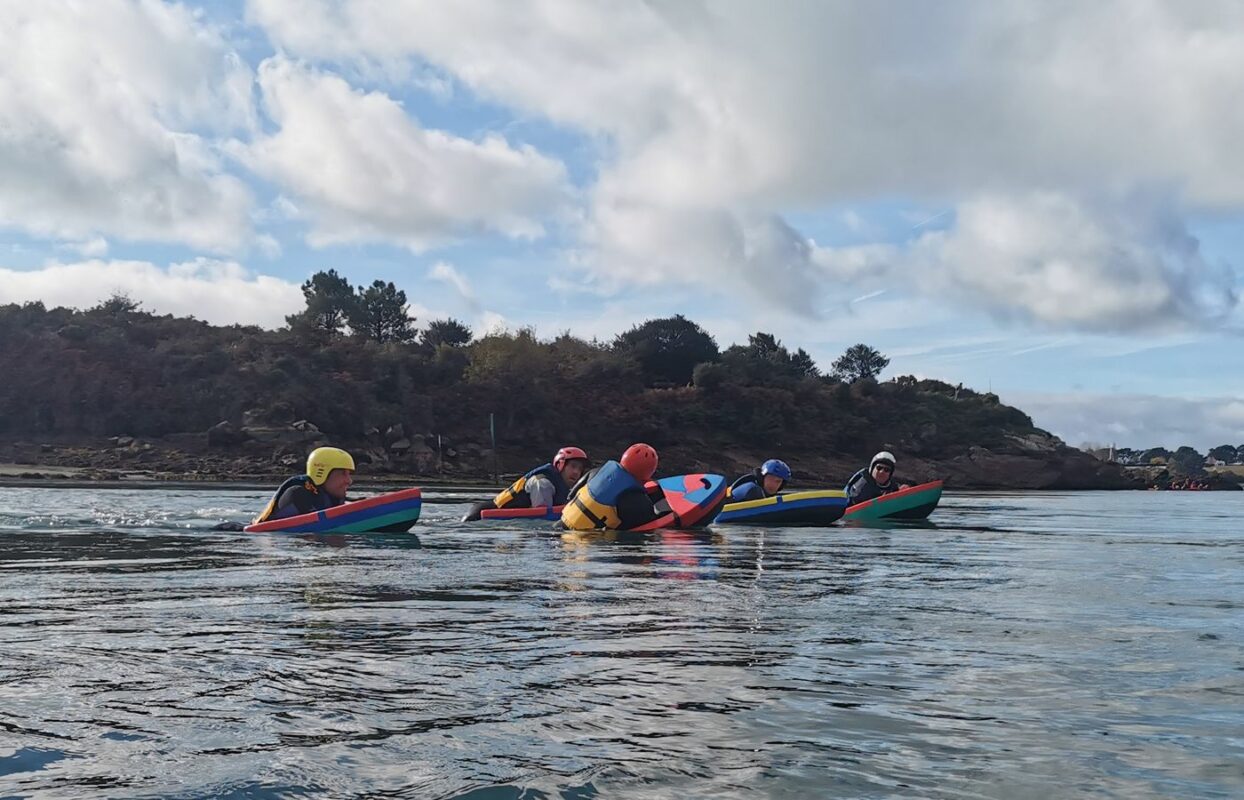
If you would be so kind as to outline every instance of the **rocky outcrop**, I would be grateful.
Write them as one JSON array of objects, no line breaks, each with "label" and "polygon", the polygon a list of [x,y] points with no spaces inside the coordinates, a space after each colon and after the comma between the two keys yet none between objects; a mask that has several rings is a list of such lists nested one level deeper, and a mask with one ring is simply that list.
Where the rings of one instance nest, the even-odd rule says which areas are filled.
[{"label": "rocky outcrop", "polygon": [[1086,453],[1066,447],[1046,451],[1014,452],[996,452],[980,447],[971,447],[966,454],[937,464],[949,485],[967,488],[1065,489],[1114,489],[1139,488],[1138,484],[1118,466],[1099,461]]},{"label": "rocky outcrop", "polygon": [[249,436],[244,430],[240,430],[229,421],[223,421],[210,428],[207,432],[207,442],[209,446],[219,448],[236,446],[248,440]]},{"label": "rocky outcrop", "polygon": [[[120,436],[86,443],[0,444],[0,461],[86,469],[102,475],[122,476],[137,472],[183,480],[278,479],[298,469],[309,450],[325,439],[310,420],[293,420],[278,426],[252,415],[253,428],[240,428],[223,421],[204,434],[182,435],[149,441],[127,440],[123,447]],[[898,447],[899,478],[910,483],[943,478],[952,489],[1102,489],[1141,488],[1143,481],[1118,467],[1068,447],[1055,437],[1038,432],[1009,438],[991,448],[975,446],[942,458],[921,457]],[[433,434],[412,433],[402,425],[364,431],[363,439],[334,443],[350,449],[362,475],[454,476],[460,479],[491,479],[494,453],[476,441],[439,439]],[[752,452],[749,448],[723,449],[704,441],[687,439],[679,445],[661,447],[661,469],[664,474],[722,471],[732,477],[753,468],[775,453]],[[792,464],[796,487],[839,486],[865,462],[867,455],[826,454],[785,448],[778,454]],[[548,459],[547,448],[527,452],[511,447],[502,453],[498,465],[502,473],[519,472]],[[583,443],[598,462],[618,456],[616,446]]]}]

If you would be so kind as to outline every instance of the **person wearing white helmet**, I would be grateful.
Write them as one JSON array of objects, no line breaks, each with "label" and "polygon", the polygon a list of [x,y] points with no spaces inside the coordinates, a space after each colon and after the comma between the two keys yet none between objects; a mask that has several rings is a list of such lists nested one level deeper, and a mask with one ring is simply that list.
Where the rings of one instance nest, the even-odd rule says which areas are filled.
[{"label": "person wearing white helmet", "polygon": [[864,502],[906,488],[907,484],[899,484],[894,481],[894,472],[897,460],[890,451],[880,451],[873,457],[867,469],[860,469],[847,483],[844,490],[848,497],[848,506]]},{"label": "person wearing white helmet", "polygon": [[351,485],[355,463],[351,455],[342,449],[331,447],[319,447],[310,453],[307,460],[305,474],[289,478],[281,484],[254,523],[277,520],[331,508],[346,502],[347,491]]}]

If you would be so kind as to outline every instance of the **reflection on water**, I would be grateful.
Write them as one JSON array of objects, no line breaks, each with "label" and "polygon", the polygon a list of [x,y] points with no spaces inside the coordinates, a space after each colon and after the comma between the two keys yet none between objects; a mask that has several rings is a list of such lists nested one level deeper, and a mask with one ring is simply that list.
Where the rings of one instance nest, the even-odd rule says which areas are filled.
[{"label": "reflection on water", "polygon": [[284,797],[307,796],[511,797],[836,795],[950,797],[1144,796],[1233,797],[1244,794],[1244,544],[1242,495],[1176,497],[1146,493],[947,496],[932,526],[817,530],[744,528],[643,534],[558,534],[534,524],[476,526],[456,522],[466,504],[429,504],[414,536],[257,536],[208,530],[223,518],[242,519],[264,499],[254,492],[0,490],[0,796],[110,797]]}]

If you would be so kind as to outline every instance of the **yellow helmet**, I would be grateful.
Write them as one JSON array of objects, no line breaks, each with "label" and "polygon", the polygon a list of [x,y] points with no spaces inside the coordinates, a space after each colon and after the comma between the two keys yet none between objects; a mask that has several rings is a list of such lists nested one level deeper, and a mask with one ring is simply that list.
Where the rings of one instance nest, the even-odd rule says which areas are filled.
[{"label": "yellow helmet", "polygon": [[313,483],[318,486],[323,484],[333,469],[347,469],[352,471],[356,468],[354,461],[350,454],[341,449],[333,447],[321,447],[312,451],[307,458],[306,473]]}]

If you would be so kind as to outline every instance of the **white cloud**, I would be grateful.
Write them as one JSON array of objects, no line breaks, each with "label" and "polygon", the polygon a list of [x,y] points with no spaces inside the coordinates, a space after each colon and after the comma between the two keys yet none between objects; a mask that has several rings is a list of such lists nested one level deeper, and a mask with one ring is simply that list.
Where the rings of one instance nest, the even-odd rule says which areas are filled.
[{"label": "white cloud", "polygon": [[271,328],[283,326],[285,316],[303,309],[304,301],[299,284],[251,272],[237,263],[200,258],[164,268],[142,261],[89,261],[74,263],[52,263],[35,270],[15,270],[0,268],[0,303],[43,301],[45,305],[90,308],[119,291],[140,302],[143,309],[155,313],[194,317],[216,324],[256,324]]},{"label": "white cloud", "polygon": [[234,151],[250,168],[279,184],[311,223],[310,242],[317,246],[354,241],[386,241],[420,251],[472,233],[495,232],[512,238],[531,239],[544,235],[544,221],[557,213],[566,199],[566,174],[562,164],[525,145],[514,147],[495,134],[476,142],[421,127],[397,102],[381,92],[359,92],[338,76],[316,71],[279,56],[263,62],[258,75],[265,108],[278,130]]},{"label": "white cloud", "polygon": [[100,234],[122,239],[177,242],[214,252],[239,247],[248,237],[251,196],[242,182],[222,170],[209,136],[249,129],[254,123],[250,71],[217,32],[207,27],[185,6],[116,0],[81,3],[29,3],[6,0],[0,3],[0,185],[0,224],[43,237],[89,240]]},{"label": "white cloud", "polygon": [[428,273],[429,279],[444,283],[452,287],[472,310],[478,313],[482,310],[477,296],[473,288],[464,276],[451,264],[442,261],[435,263]]},{"label": "white cloud", "polygon": [[[817,313],[827,291],[825,271],[840,280],[861,281],[889,267],[907,267],[890,281],[915,281],[920,264],[933,263],[964,297],[994,312],[1051,327],[1091,329],[1131,328],[1147,315],[1184,323],[1219,317],[1227,297],[1223,281],[1179,243],[1178,216],[1207,208],[1244,212],[1244,117],[1234,111],[1244,87],[1244,7],[1229,0],[1193,4],[1121,1],[1053,6],[967,2],[891,5],[718,3],[698,5],[471,2],[252,0],[249,13],[278,46],[304,57],[342,63],[427,64],[443,69],[481,97],[599,138],[603,142],[579,261],[606,281],[696,282],[746,291],[809,316]],[[825,252],[781,219],[783,212],[893,195],[907,197],[935,209],[958,205],[961,229],[924,244],[919,262],[881,247]],[[1077,221],[1080,238],[1065,241],[1067,231],[1048,225],[1002,247],[1008,270],[949,259],[986,250],[988,225],[1006,208],[1045,212],[1035,223]],[[1167,213],[1127,222],[1128,200],[1106,209],[1094,196],[1132,197],[1139,188],[1160,192]],[[1040,196],[1061,196],[1062,208],[1040,206]]]},{"label": "white cloud", "polygon": [[479,317],[474,331],[477,338],[483,335],[506,332],[511,326],[510,321],[503,315],[494,311],[484,311]]},{"label": "white cloud", "polygon": [[59,245],[59,249],[73,251],[84,257],[100,257],[107,254],[109,247],[107,240],[102,237],[97,236],[85,241],[75,242],[67,242]]},{"label": "white cloud", "polygon": [[976,305],[1004,317],[1015,317],[1047,327],[1093,331],[1157,330],[1215,325],[1228,317],[1239,299],[1233,272],[1224,266],[1207,263],[1181,220],[1167,208],[1143,198],[1094,204],[1047,192],[1020,197],[983,197],[960,204],[954,229],[925,234],[908,253],[909,269],[931,292],[943,287],[967,297]]},{"label": "white cloud", "polygon": [[1037,426],[1047,429],[1074,446],[1087,442],[1135,448],[1193,446],[1202,452],[1222,444],[1239,445],[1244,442],[1244,400],[1226,397],[1194,399],[1151,395],[1053,394],[1017,393],[1002,397],[1003,401],[1021,408],[1030,415]]}]

